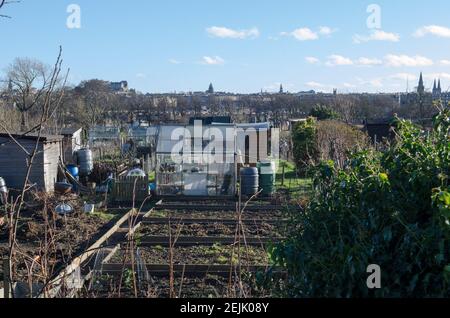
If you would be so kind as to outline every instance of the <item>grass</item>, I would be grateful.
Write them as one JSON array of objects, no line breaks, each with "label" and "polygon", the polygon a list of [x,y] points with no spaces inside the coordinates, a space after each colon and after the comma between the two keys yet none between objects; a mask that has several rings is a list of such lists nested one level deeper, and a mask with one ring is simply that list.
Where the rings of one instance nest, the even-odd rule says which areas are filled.
[{"label": "grass", "polygon": [[109,213],[106,211],[95,211],[95,212],[91,214],[91,215],[99,218],[103,220],[108,222],[113,220],[113,219],[117,217],[117,216],[118,215]]},{"label": "grass", "polygon": [[[276,189],[281,190],[288,191],[293,198],[302,198],[307,197],[311,194],[312,188],[312,180],[307,178],[302,178],[297,175],[296,170],[295,164],[284,160],[280,160],[276,177]],[[283,165],[285,174],[283,184]]]}]

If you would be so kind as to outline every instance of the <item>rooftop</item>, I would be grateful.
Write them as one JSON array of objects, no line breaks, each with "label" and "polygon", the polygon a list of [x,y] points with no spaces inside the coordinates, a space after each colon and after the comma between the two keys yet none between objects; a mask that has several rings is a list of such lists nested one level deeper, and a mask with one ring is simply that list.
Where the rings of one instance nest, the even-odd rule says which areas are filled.
[{"label": "rooftop", "polygon": [[[28,134],[24,135],[24,133],[15,133],[11,134],[12,137],[17,140],[37,140],[38,136],[38,134]],[[54,135],[49,135],[43,134],[40,136],[40,140],[45,143],[46,142],[57,142],[61,141],[63,137],[62,136]],[[0,138],[6,138],[10,139],[10,135],[8,133],[4,132],[0,132]]]}]

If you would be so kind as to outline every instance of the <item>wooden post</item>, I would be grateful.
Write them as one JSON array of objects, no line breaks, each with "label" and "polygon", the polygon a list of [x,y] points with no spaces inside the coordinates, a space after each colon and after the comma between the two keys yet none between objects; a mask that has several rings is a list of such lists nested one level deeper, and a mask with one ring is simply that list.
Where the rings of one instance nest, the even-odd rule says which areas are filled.
[{"label": "wooden post", "polygon": [[284,187],[285,181],[285,163],[282,163],[282,182],[281,186]]},{"label": "wooden post", "polygon": [[6,299],[10,298],[10,292],[11,288],[10,279],[10,263],[9,258],[4,258],[3,261],[3,266],[4,286],[4,298]]}]

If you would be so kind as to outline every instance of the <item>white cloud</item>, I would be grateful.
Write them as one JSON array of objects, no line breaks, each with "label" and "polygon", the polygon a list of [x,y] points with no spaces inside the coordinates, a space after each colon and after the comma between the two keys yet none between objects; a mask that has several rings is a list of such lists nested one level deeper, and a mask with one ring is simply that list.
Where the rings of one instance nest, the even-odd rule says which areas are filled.
[{"label": "white cloud", "polygon": [[381,65],[383,62],[381,60],[374,58],[373,58],[362,57],[357,60],[356,64],[363,66],[368,66]]},{"label": "white cloud", "polygon": [[385,56],[386,64],[387,66],[396,67],[400,67],[404,66],[408,67],[431,66],[434,64],[432,60],[426,57],[425,57],[418,55],[414,56],[389,54]]},{"label": "white cloud", "polygon": [[305,59],[308,63],[312,64],[316,64],[320,62],[320,60],[318,58],[314,57],[306,57]]},{"label": "white cloud", "polygon": [[328,61],[326,63],[327,66],[337,66],[352,65],[354,64],[352,60],[346,57],[339,55],[332,55],[328,57]]},{"label": "white cloud", "polygon": [[322,26],[316,31],[315,31],[307,27],[305,27],[299,28],[291,32],[281,32],[280,35],[285,36],[291,36],[300,41],[306,41],[317,40],[322,36],[329,36],[333,33],[337,32],[337,29],[334,29],[327,26]]},{"label": "white cloud", "polygon": [[428,26],[424,26],[418,29],[414,34],[415,37],[423,37],[429,34],[440,37],[450,38],[450,28],[434,25],[430,25]]},{"label": "white cloud", "polygon": [[307,86],[313,88],[323,88],[327,87],[327,85],[313,81],[311,81],[304,84]]},{"label": "white cloud", "polygon": [[391,76],[390,74],[389,79],[403,81],[413,81],[417,79],[418,78],[417,74],[405,73],[397,73],[392,75]]},{"label": "white cloud", "polygon": [[356,88],[357,86],[353,84],[349,83],[343,83],[343,87],[348,88]]},{"label": "white cloud", "polygon": [[212,57],[208,56],[204,56],[202,60],[201,64],[208,65],[221,65],[225,63],[225,60],[223,59],[219,56]]},{"label": "white cloud", "polygon": [[368,82],[371,86],[376,88],[380,88],[384,86],[382,80],[380,79],[373,79]]},{"label": "white cloud", "polygon": [[431,73],[429,74],[424,74],[424,78],[432,80],[437,79],[443,79],[450,80],[450,74],[448,73]]},{"label": "white cloud", "polygon": [[321,26],[319,29],[319,33],[322,35],[331,35],[333,33],[337,32],[337,29],[333,29],[329,27],[325,26]]},{"label": "white cloud", "polygon": [[359,82],[360,86],[367,87],[365,86],[370,86],[373,88],[381,88],[384,86],[381,78],[375,78],[367,80],[365,80],[361,78],[357,78],[358,82]]},{"label": "white cloud", "polygon": [[395,33],[386,32],[381,30],[377,30],[372,32],[369,36],[364,36],[357,34],[353,36],[353,39],[354,43],[359,44],[364,42],[375,41],[379,41],[398,42],[400,39],[400,35]]},{"label": "white cloud", "polygon": [[446,66],[450,66],[450,60],[449,60],[443,59],[445,60],[441,60],[440,63],[441,65]]},{"label": "white cloud", "polygon": [[238,30],[236,30],[224,27],[213,26],[206,29],[206,30],[209,35],[213,37],[223,38],[240,39],[253,38],[257,38],[260,34],[259,30],[255,27],[250,29]]},{"label": "white cloud", "polygon": [[136,76],[137,78],[142,79],[143,79],[147,77],[146,74],[141,73],[137,73]]},{"label": "white cloud", "polygon": [[181,61],[180,61],[172,58],[168,60],[170,62],[168,63],[175,64],[181,64]]},{"label": "white cloud", "polygon": [[291,36],[300,41],[317,40],[319,37],[319,35],[315,32],[308,28],[299,28],[290,33]]}]

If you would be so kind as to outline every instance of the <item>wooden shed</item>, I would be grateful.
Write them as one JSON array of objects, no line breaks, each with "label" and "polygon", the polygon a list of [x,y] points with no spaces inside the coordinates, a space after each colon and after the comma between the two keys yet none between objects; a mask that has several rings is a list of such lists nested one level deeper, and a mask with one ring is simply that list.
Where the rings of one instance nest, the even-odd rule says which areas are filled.
[{"label": "wooden shed", "polygon": [[66,128],[62,129],[61,134],[64,138],[63,139],[63,160],[66,165],[71,164],[75,164],[74,159],[74,153],[81,149],[82,145],[82,128],[76,127],[71,128]]},{"label": "wooden shed", "polygon": [[[19,142],[23,149],[14,141],[8,134],[0,132],[0,176],[4,178],[9,189],[21,189],[24,182],[27,170],[27,161],[29,158],[24,149],[30,153],[33,151],[37,141],[37,135],[30,135],[24,136],[20,134],[13,134],[13,138]],[[62,157],[62,136],[58,136],[42,135],[39,141],[38,151],[34,160],[30,176],[30,184],[34,184],[36,190],[48,192],[52,192],[58,177],[58,166],[59,162]]]}]

